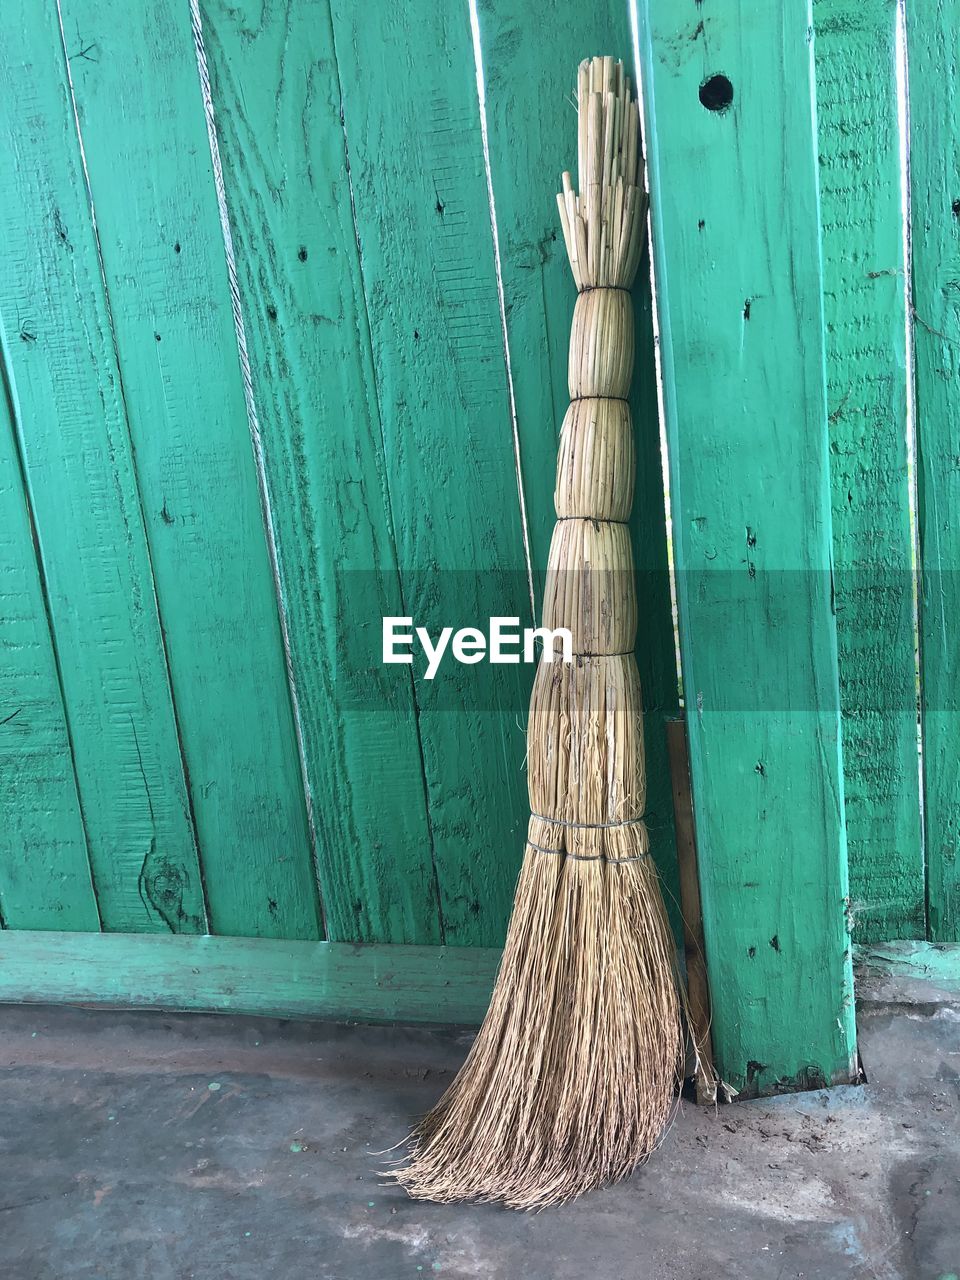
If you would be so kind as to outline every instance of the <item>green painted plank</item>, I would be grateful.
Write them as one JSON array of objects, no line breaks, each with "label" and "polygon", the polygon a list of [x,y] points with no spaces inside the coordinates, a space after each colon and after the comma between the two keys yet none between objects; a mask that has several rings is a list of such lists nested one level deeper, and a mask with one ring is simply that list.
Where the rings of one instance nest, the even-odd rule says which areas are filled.
[{"label": "green painted plank", "polygon": [[896,940],[854,947],[857,1002],[876,1001],[886,1004],[920,1003],[926,1005],[943,1003],[954,1005],[960,995],[960,944],[936,944],[925,941]]},{"label": "green painted plank", "polygon": [[960,24],[960,0],[941,0],[906,7],[910,92],[910,159],[916,408],[921,566],[922,727],[924,756],[928,919],[929,938],[941,942],[960,942],[960,695],[960,661],[956,640],[960,603],[960,532],[954,515],[960,503],[957,432],[960,404],[960,72],[956,33]]},{"label": "green painted plank", "polygon": [[919,788],[910,511],[906,433],[907,398],[900,165],[896,80],[897,0],[816,0],[814,7],[831,478],[846,817],[854,939],[864,941],[921,936],[925,930],[925,893]]},{"label": "green painted plank", "polygon": [[[317,858],[329,940],[428,944],[441,939],[412,685],[368,657],[354,641],[358,622],[376,631],[380,616],[403,615],[389,508],[367,319],[353,222],[328,0],[304,0],[297,4],[202,0],[203,29],[255,399],[265,458],[317,841]],[[318,584],[335,583],[337,590],[318,590]]]},{"label": "green painted plank", "polygon": [[[485,625],[492,613],[530,618],[497,290],[468,7],[417,0],[401,6],[378,6],[376,22],[362,6],[333,0],[334,35],[389,488],[406,613],[435,635],[442,626]],[[449,661],[436,680],[415,683],[445,941],[461,946],[502,943],[521,855],[527,812],[523,728],[532,673],[527,666],[470,667]]]},{"label": "green painted plank", "polygon": [[[853,1077],[855,1058],[836,645],[830,597],[830,518],[818,200],[809,27],[806,6],[771,6],[748,0],[684,10],[664,0],[645,0],[640,9],[656,263],[682,647],[715,1053],[721,1077],[750,1093]],[[722,71],[732,84],[733,102],[722,112],[701,105],[701,86]],[[720,83],[702,91],[708,102],[724,101]]]},{"label": "green painted plank", "polygon": [[[554,525],[553,488],[560,426],[569,401],[567,370],[570,325],[576,294],[557,221],[555,197],[563,171],[576,169],[577,115],[571,104],[579,61],[595,54],[615,55],[631,66],[632,42],[626,5],[572,6],[559,0],[543,4],[534,23],[509,0],[483,0],[478,13],[485,79],[489,153],[496,212],[518,428],[533,562],[541,582]],[[643,624],[638,628],[637,657],[644,692],[647,769],[647,815],[653,853],[661,873],[675,925],[679,927],[679,893],[671,792],[664,720],[679,714],[658,419],[656,377],[648,264],[643,261],[634,290],[637,359],[631,401],[638,461],[632,528]]]},{"label": "green painted plank", "polygon": [[125,411],[65,65],[56,7],[17,1],[0,84],[0,129],[10,142],[0,150],[0,179],[7,194],[0,227],[6,249],[0,260],[0,293],[7,322],[11,374],[18,392],[20,445],[43,562],[100,917],[105,929],[198,932],[205,927],[203,893]]},{"label": "green painted plank", "polygon": [[0,328],[0,377],[3,383],[0,428],[0,928],[17,929],[98,930],[99,925],[56,660],[50,634],[43,587],[35,553],[32,525],[16,441],[17,403],[5,334],[12,326]]},{"label": "green painted plank", "polygon": [[133,9],[121,0],[68,0],[62,7],[72,74],[147,530],[197,828],[211,927],[215,933],[301,938],[318,936],[318,908],[303,790],[270,558],[261,516],[257,473],[248,427],[219,213],[188,6],[169,0]]},{"label": "green painted plank", "polygon": [[485,1014],[500,958],[499,949],[400,946],[356,946],[335,943],[218,937],[18,932],[0,933],[0,1002],[104,1004],[124,1007],[221,1012],[343,1020],[479,1024]]}]

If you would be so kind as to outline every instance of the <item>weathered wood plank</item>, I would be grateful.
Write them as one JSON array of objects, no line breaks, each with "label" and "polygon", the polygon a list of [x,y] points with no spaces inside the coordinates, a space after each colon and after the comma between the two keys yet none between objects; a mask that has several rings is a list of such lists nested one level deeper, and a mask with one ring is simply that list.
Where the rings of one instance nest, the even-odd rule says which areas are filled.
[{"label": "weathered wood plank", "polygon": [[910,1003],[955,1005],[960,993],[960,946],[953,944],[934,944],[924,941],[896,940],[854,947],[857,1002],[875,1001],[887,1004],[903,1004]]},{"label": "weathered wood plank", "polygon": [[[56,7],[15,1],[8,14],[11,27],[0,74],[0,179],[4,190],[0,284],[11,376],[17,390],[20,447],[38,531],[100,918],[108,929],[198,931],[205,926],[203,894],[124,406],[77,135]],[[34,883],[40,912],[47,888],[40,875]],[[73,823],[65,818],[63,843],[71,845]]]},{"label": "weathered wood plank", "polygon": [[960,942],[960,668],[957,640],[960,612],[960,529],[955,514],[960,507],[959,426],[960,417],[960,93],[960,53],[955,36],[960,25],[960,0],[941,0],[928,4],[906,6],[910,93],[910,158],[916,407],[922,596],[921,601],[922,715],[924,757],[928,919],[929,939],[938,942]]},{"label": "weathered wood plank", "polygon": [[188,5],[170,0],[133,8],[119,0],[68,0],[62,6],[67,45],[146,523],[196,821],[211,927],[217,933],[310,938],[318,935],[318,908],[303,790],[270,558],[265,537],[242,383],[218,206]]},{"label": "weathered wood plank", "polygon": [[53,649],[16,440],[17,400],[4,333],[11,328],[8,321],[0,332],[0,582],[0,927],[18,929],[98,930],[99,924],[55,655]]},{"label": "weathered wood plank", "polygon": [[[553,488],[559,430],[568,401],[567,372],[570,319],[576,294],[557,221],[555,197],[563,170],[576,168],[577,113],[571,103],[579,61],[594,54],[610,54],[631,65],[632,45],[627,5],[574,5],[552,0],[539,7],[536,22],[509,0],[484,0],[478,14],[485,77],[490,167],[495,200],[517,419],[533,565],[541,582],[554,523]],[[670,593],[648,264],[643,262],[634,289],[637,358],[631,404],[639,462],[632,525],[641,614],[636,653],[644,693],[647,770],[647,814],[652,850],[667,891],[667,901],[679,933],[676,849],[664,720],[679,713]]]},{"label": "weathered wood plank", "polygon": [[354,946],[336,943],[215,937],[18,932],[0,932],[0,1002],[105,1004],[121,1007],[226,1012],[340,1020],[424,1022],[478,1025],[485,1014],[500,958],[499,949],[400,946]]},{"label": "weathered wood plank", "polygon": [[296,680],[328,940],[427,944],[441,939],[413,690],[409,677],[400,683],[355,641],[359,628],[378,635],[379,617],[404,614],[389,510],[368,324],[351,209],[345,138],[328,0],[306,0],[293,6],[279,1],[201,0],[202,23],[254,390],[273,512],[291,655]]},{"label": "weathered wood plank", "polygon": [[855,1052],[835,632],[830,596],[830,517],[819,225],[810,34],[805,6],[771,6],[748,0],[681,8],[665,0],[643,0],[640,10],[652,200],[685,687],[717,1069],[724,1079],[750,1093],[853,1077]]},{"label": "weathered wood plank", "polygon": [[815,0],[816,66],[832,502],[846,818],[854,939],[861,940],[920,937],[925,931],[925,893],[919,788],[912,573],[906,422],[907,404],[901,191],[896,79],[897,0]]},{"label": "weathered wood plank", "polygon": [[[332,9],[353,195],[405,612],[436,635],[442,625],[484,625],[492,614],[530,617],[510,418],[468,7],[420,1],[378,9],[375,22],[362,6],[335,0]],[[521,666],[468,667],[450,661],[433,683],[417,679],[416,693],[445,940],[460,946],[501,943],[521,856],[527,811],[522,720],[527,708],[531,670]]]}]

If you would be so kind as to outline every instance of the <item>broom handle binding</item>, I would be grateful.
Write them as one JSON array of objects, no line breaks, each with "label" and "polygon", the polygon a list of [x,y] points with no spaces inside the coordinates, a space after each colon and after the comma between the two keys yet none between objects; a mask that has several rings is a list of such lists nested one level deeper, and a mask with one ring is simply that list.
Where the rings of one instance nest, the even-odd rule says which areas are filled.
[{"label": "broom handle binding", "polygon": [[594,855],[583,855],[564,850],[549,848],[538,844],[528,839],[526,843],[528,847],[542,853],[560,856],[574,861],[585,862],[605,862],[616,865],[640,861],[650,856],[647,851],[621,858],[610,857],[604,854]]},{"label": "broom handle binding", "polygon": [[616,828],[629,825],[642,825],[646,820],[642,817],[636,817],[601,823],[579,823],[557,818],[553,818],[537,813],[531,812],[530,817],[555,825],[586,830],[595,830]]},{"label": "broom handle binding", "polygon": [[626,526],[630,525],[628,521],[596,516],[570,515],[566,516],[555,516],[555,523],[559,523],[579,520],[586,521],[596,525],[605,524]]},{"label": "broom handle binding", "polygon": [[593,395],[585,395],[570,397],[570,404],[594,400],[607,400],[616,401],[620,403],[629,404],[629,399],[626,397],[595,394]]},{"label": "broom handle binding", "polygon": [[[635,655],[635,649],[621,651],[599,652],[584,652],[571,654],[571,658],[596,658],[619,657],[629,657]],[[548,821],[553,821],[553,819],[548,819]]]}]

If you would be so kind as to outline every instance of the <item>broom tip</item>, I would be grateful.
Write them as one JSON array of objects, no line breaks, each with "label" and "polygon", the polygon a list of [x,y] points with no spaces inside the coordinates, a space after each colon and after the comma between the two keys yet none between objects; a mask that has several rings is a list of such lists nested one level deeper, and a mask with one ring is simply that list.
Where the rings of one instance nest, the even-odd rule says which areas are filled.
[{"label": "broom tip", "polygon": [[657,1148],[674,1110],[683,1049],[674,945],[651,861],[643,857],[622,864],[551,859],[528,847],[503,960],[487,1018],[457,1079],[415,1132],[407,1160],[383,1176],[403,1186],[411,1198],[442,1202],[497,1202],[514,1209],[540,1210],[626,1178]]}]

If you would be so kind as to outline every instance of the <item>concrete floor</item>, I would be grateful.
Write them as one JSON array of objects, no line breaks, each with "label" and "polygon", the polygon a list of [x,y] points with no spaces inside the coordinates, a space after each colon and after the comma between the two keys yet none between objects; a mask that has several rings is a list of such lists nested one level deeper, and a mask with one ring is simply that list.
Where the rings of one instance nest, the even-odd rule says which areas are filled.
[{"label": "concrete floor", "polygon": [[0,1008],[0,1275],[5,1280],[258,1280],[304,1276],[316,1280],[502,1280],[719,1280],[955,1280],[960,1273],[960,1007],[947,1000],[899,1005],[886,999],[864,1002],[859,1017],[867,1086],[736,1104],[711,1112],[686,1104],[657,1155],[627,1183],[532,1217],[489,1207],[442,1207],[410,1202],[399,1189],[378,1185],[376,1152],[396,1141],[410,1119],[434,1101],[464,1055],[470,1037],[453,1032],[295,1023],[249,1018],[12,1007]]}]

